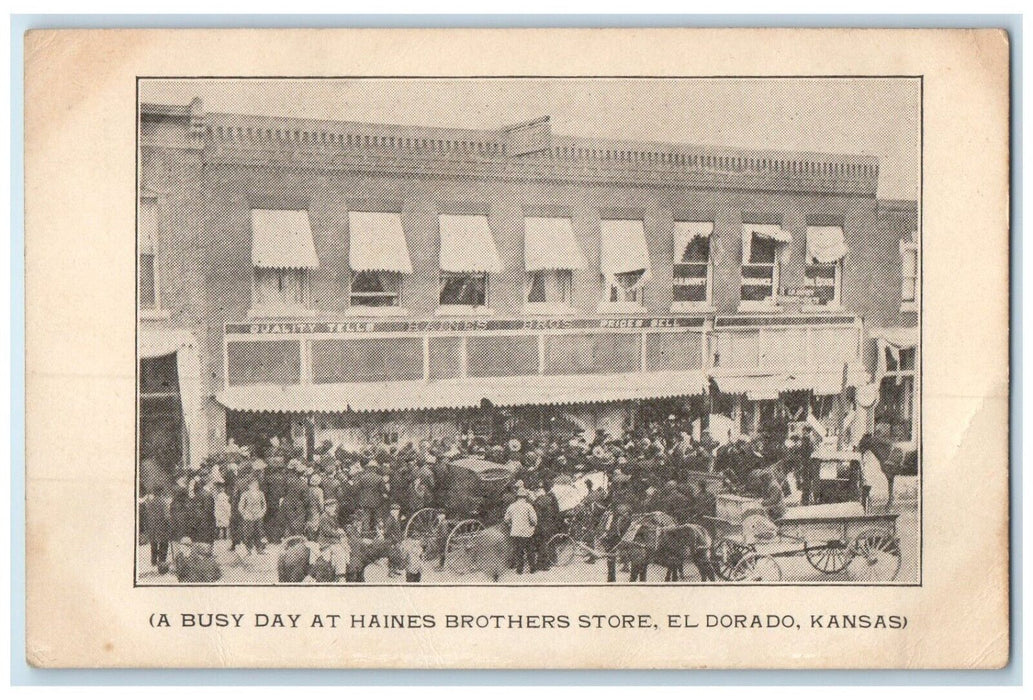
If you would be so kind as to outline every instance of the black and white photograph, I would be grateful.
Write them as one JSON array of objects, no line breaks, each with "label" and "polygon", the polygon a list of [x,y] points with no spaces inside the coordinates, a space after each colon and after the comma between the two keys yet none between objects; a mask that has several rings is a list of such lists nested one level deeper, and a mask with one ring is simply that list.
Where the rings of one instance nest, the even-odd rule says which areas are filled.
[{"label": "black and white photograph", "polygon": [[137,78],[137,377],[135,489],[135,585],[597,586],[918,585],[922,582],[922,78],[918,77],[445,78],[185,78]]}]

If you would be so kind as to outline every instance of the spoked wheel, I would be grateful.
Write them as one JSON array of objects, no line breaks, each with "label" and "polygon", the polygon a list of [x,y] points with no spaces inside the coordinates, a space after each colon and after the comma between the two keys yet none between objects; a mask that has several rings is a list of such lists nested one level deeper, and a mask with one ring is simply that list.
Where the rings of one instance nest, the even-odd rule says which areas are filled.
[{"label": "spoked wheel", "polygon": [[418,511],[407,521],[404,533],[405,538],[417,540],[422,544],[426,559],[435,558],[439,553],[436,546],[437,534],[437,515],[442,511],[432,508],[425,508]]},{"label": "spoked wheel", "polygon": [[483,524],[474,519],[460,521],[452,530],[447,539],[445,555],[446,559],[446,566],[453,572],[457,574],[466,573],[474,569],[475,561],[474,547],[478,534],[485,529]]},{"label": "spoked wheel", "polygon": [[843,542],[838,540],[831,540],[822,545],[813,546],[805,544],[805,555],[807,560],[814,569],[828,575],[839,573],[847,567],[854,555],[854,551]]},{"label": "spoked wheel", "polygon": [[747,556],[753,553],[752,547],[730,539],[725,538],[720,540],[712,547],[712,563],[718,576],[724,580],[733,580],[732,573],[736,566]]},{"label": "spoked wheel", "polygon": [[574,559],[577,552],[577,547],[572,538],[568,534],[560,533],[553,536],[548,543],[548,551],[552,560],[551,563],[554,566],[567,566],[571,564]]},{"label": "spoked wheel", "polygon": [[854,539],[852,550],[854,555],[847,570],[848,576],[853,580],[874,582],[895,580],[899,573],[902,562],[899,538],[893,533],[883,529],[873,528],[864,531]]},{"label": "spoked wheel", "polygon": [[752,582],[779,581],[783,578],[781,568],[775,559],[768,555],[762,555],[751,553],[744,557],[731,569],[729,580],[739,582]]}]

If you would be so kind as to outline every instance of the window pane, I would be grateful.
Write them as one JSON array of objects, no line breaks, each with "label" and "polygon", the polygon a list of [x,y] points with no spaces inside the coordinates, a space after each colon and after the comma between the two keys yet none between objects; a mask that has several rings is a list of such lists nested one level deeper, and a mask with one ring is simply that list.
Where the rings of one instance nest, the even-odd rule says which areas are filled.
[{"label": "window pane", "polygon": [[529,303],[544,303],[546,299],[544,273],[540,271],[530,273],[531,277],[527,301]]},{"label": "window pane", "polygon": [[350,302],[352,306],[382,307],[399,305],[400,274],[395,273],[364,271],[355,274],[352,281]]},{"label": "window pane", "polygon": [[550,375],[572,375],[625,373],[637,371],[640,363],[640,334],[580,334],[546,336],[545,374]]},{"label": "window pane", "polygon": [[295,384],[300,382],[300,341],[242,341],[228,343],[227,348],[229,371],[229,385],[272,384]]},{"label": "window pane", "polygon": [[140,308],[147,309],[155,308],[156,304],[155,273],[155,256],[152,254],[141,254],[139,257],[139,290]]},{"label": "window pane", "polygon": [[538,375],[538,336],[518,336],[486,337],[472,336],[467,339],[467,374],[472,377],[493,377]]},{"label": "window pane", "polygon": [[679,264],[674,266],[674,278],[684,278],[705,279],[707,276],[707,263],[700,264]]},{"label": "window pane", "polygon": [[753,263],[766,263],[770,264],[774,263],[777,250],[778,243],[772,239],[754,235],[752,240],[750,262]]},{"label": "window pane", "polygon": [[763,285],[749,284],[743,283],[741,293],[741,299],[744,301],[762,301],[772,297],[772,285]]},{"label": "window pane", "polygon": [[742,267],[742,275],[744,279],[755,280],[763,280],[768,281],[772,279],[774,274],[774,269],[772,265],[747,265]]},{"label": "window pane", "polygon": [[366,338],[354,340],[334,340],[312,341],[312,365],[313,383],[343,383],[354,382],[367,383],[387,381],[409,381],[423,379],[423,347],[421,338]]},{"label": "window pane", "polygon": [[647,345],[647,371],[677,371],[697,369],[702,368],[702,352],[701,333],[650,333],[646,335]]},{"label": "window pane", "polygon": [[304,282],[306,270],[284,269],[255,268],[255,281],[256,303],[261,306],[274,307],[295,307],[304,305]]},{"label": "window pane", "polygon": [[709,259],[709,238],[695,237],[687,247],[682,257],[682,262],[707,262]]},{"label": "window pane", "polygon": [[698,284],[676,284],[673,289],[673,301],[678,302],[706,302],[706,286],[705,282]]},{"label": "window pane", "polygon": [[485,305],[487,275],[483,273],[464,274],[460,273],[442,273],[439,300],[440,305],[452,305],[481,306]]}]

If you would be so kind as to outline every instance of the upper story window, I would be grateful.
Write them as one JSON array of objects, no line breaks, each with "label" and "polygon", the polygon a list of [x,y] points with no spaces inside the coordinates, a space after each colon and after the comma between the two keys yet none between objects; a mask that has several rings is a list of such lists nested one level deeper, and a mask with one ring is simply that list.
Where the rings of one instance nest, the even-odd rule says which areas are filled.
[{"label": "upper story window", "polygon": [[388,212],[353,212],[349,213],[349,264],[352,271],[350,286],[348,315],[399,315],[405,312],[401,305],[403,276],[413,272],[400,214]]},{"label": "upper story window", "polygon": [[574,235],[570,218],[525,217],[525,266],[526,276],[524,306],[525,314],[557,314],[568,313],[572,310],[571,305],[574,270],[584,268],[585,260]]},{"label": "upper story window", "polygon": [[153,311],[160,308],[158,292],[158,283],[156,249],[156,244],[158,229],[157,199],[152,197],[144,197],[139,200],[138,241],[138,296],[140,309],[146,311]]},{"label": "upper story window", "polygon": [[310,303],[310,273],[318,264],[307,210],[259,210],[251,210],[252,236],[253,288],[251,316],[287,316],[311,314]]},{"label": "upper story window", "polygon": [[843,260],[848,251],[842,226],[807,226],[807,248],[805,264],[805,286],[815,289],[812,297],[805,298],[802,309],[842,309],[842,284]]},{"label": "upper story window", "polygon": [[741,308],[759,310],[777,307],[781,260],[792,240],[791,234],[777,225],[759,224],[744,224],[742,240],[742,261]]},{"label": "upper story window", "polygon": [[706,309],[712,306],[712,280],[713,274],[710,247],[710,241],[713,230],[713,222],[683,222],[679,221],[675,223],[674,239],[673,298],[672,311]]},{"label": "upper story window", "polygon": [[601,221],[600,265],[603,284],[603,297],[598,309],[600,313],[639,313],[644,311],[644,288],[651,276],[651,270],[648,247],[646,242],[643,222],[639,220],[605,220]]},{"label": "upper story window", "polygon": [[916,233],[912,233],[911,239],[900,242],[900,250],[902,269],[902,277],[901,294],[902,310],[907,311],[917,310],[919,287],[919,272],[920,268],[919,247]]},{"label": "upper story window", "polygon": [[439,216],[441,242],[440,259],[439,314],[491,313],[487,306],[490,274],[502,271],[503,267],[490,230],[487,215],[443,215]]}]

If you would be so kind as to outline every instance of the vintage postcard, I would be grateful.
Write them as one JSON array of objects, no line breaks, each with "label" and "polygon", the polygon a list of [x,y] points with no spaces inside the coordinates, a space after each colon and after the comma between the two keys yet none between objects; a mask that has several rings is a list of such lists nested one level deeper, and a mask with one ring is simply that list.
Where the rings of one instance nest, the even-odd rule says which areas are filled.
[{"label": "vintage postcard", "polygon": [[27,481],[28,659],[38,666],[424,668],[998,668],[1008,661],[1008,35],[998,30],[429,30],[35,31],[26,36]]}]

